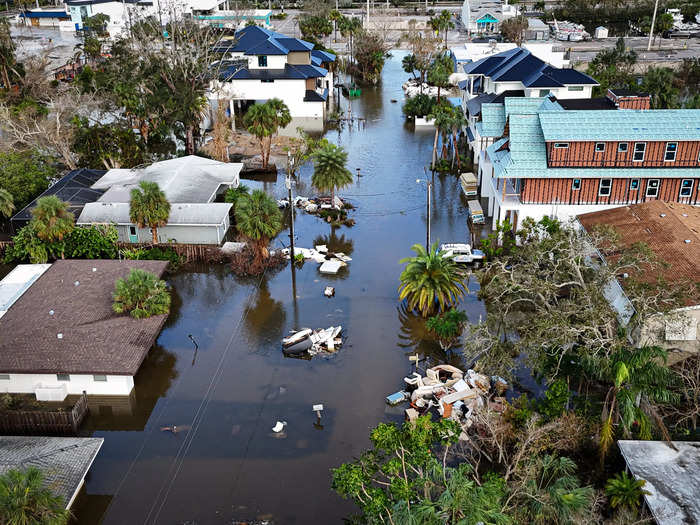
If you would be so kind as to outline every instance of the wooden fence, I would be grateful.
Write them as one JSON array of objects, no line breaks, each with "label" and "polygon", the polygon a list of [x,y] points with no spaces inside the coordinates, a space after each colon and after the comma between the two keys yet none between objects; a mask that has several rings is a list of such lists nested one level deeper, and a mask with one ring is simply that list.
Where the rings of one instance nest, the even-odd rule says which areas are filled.
[{"label": "wooden fence", "polygon": [[68,434],[75,435],[88,412],[87,396],[83,393],[71,410],[59,411],[38,411],[16,410],[5,410],[0,412],[0,434],[21,435]]},{"label": "wooden fence", "polygon": [[151,243],[138,243],[118,242],[116,247],[120,250],[129,249],[148,249],[156,247],[167,249],[171,249],[186,260],[185,262],[209,261],[213,258],[216,258],[220,253],[220,247],[216,245],[206,244],[163,243],[155,245]]}]

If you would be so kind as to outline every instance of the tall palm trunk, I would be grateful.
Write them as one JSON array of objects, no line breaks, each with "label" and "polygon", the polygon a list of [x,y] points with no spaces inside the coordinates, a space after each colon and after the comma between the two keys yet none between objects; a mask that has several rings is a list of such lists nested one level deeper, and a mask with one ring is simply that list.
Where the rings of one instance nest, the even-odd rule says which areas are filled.
[{"label": "tall palm trunk", "polygon": [[185,146],[187,155],[192,155],[195,153],[194,140],[194,126],[190,124],[186,129],[186,141]]},{"label": "tall palm trunk", "polygon": [[436,128],[434,139],[433,150],[432,155],[431,170],[435,169],[436,158],[437,152],[437,146],[439,130]]},{"label": "tall palm trunk", "polygon": [[153,226],[155,227],[151,227],[152,235],[152,243],[154,244],[158,244],[158,238],[157,231],[157,227]]}]

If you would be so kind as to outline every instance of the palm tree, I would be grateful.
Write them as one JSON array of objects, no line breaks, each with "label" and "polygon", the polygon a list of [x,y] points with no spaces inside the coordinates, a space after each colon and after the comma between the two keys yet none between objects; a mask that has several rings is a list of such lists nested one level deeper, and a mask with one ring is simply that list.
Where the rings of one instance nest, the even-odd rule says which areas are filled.
[{"label": "palm tree", "polygon": [[6,190],[0,187],[0,213],[7,218],[11,216],[15,208],[12,194]]},{"label": "palm tree", "polygon": [[[32,211],[32,224],[33,230],[39,239],[49,242],[59,242],[74,229],[74,215],[68,211],[68,203],[62,201],[54,195],[39,198],[36,206]],[[64,251],[61,247],[61,258],[64,258]]]},{"label": "palm tree", "polygon": [[270,256],[267,247],[270,240],[282,230],[282,215],[275,201],[262,190],[255,190],[250,195],[239,198],[236,204],[235,212],[236,226],[239,232],[252,241],[255,251],[255,258],[257,262]]},{"label": "palm tree", "polygon": [[435,169],[437,158],[437,148],[438,138],[441,134],[443,137],[453,128],[455,121],[455,108],[449,105],[441,104],[436,104],[426,118],[431,119],[434,121],[435,132],[431,165],[431,170]]},{"label": "palm tree", "polygon": [[26,525],[31,524],[62,525],[66,524],[70,516],[69,511],[64,508],[64,503],[61,497],[55,495],[45,486],[42,472],[33,466],[24,471],[10,470],[0,477],[0,522],[6,525]]},{"label": "palm tree", "polygon": [[344,148],[327,142],[313,153],[314,163],[314,173],[312,177],[312,185],[320,191],[331,191],[331,205],[333,205],[336,189],[340,189],[349,185],[354,181],[351,173],[346,167],[348,155]]},{"label": "palm tree", "polygon": [[605,486],[605,491],[610,503],[611,508],[615,508],[621,506],[630,508],[637,507],[641,499],[645,495],[651,494],[643,488],[646,484],[646,480],[637,480],[633,477],[628,475],[626,471],[622,471],[608,480]]},{"label": "palm tree", "polygon": [[407,264],[400,277],[399,298],[407,301],[408,307],[412,310],[419,310],[422,316],[426,317],[437,310],[442,311],[455,305],[460,298],[466,294],[465,276],[451,257],[438,250],[437,243],[433,243],[428,252],[421,244],[412,245],[412,250],[416,252],[416,256],[402,259],[398,262]]},{"label": "palm tree", "polygon": [[288,107],[280,99],[274,98],[262,104],[255,104],[246,112],[243,121],[248,131],[256,137],[260,142],[261,147],[262,165],[263,169],[267,168],[270,154],[272,138],[277,132],[279,128],[287,126],[291,121],[291,116]]},{"label": "palm tree", "polygon": [[165,226],[167,224],[170,213],[170,204],[164,193],[155,182],[141,181],[138,188],[131,189],[130,202],[130,220],[140,228],[150,228],[152,232],[152,240],[153,244],[158,244],[157,228]]},{"label": "palm tree", "polygon": [[666,351],[658,347],[643,347],[632,349],[619,349],[598,366],[599,379],[612,383],[605,398],[601,416],[602,422],[600,442],[601,460],[605,458],[613,439],[615,426],[619,424],[625,437],[630,438],[634,423],[638,424],[639,439],[651,439],[651,431],[652,421],[656,422],[664,434],[668,434],[653,404],[665,404],[677,402],[679,396],[670,390],[674,375],[665,364],[667,357]]},{"label": "palm tree", "polygon": [[150,316],[169,313],[171,299],[165,281],[158,279],[156,275],[140,269],[132,269],[127,278],[121,278],[116,281],[113,296],[113,310],[117,313],[128,313],[136,319],[146,318]]}]

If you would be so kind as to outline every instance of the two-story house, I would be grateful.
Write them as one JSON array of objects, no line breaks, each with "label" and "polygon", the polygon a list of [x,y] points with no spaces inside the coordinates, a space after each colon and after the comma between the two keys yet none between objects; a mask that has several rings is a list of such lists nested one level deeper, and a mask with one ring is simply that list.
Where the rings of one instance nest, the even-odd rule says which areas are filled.
[{"label": "two-story house", "polygon": [[517,227],[518,221],[527,216],[538,219],[546,215],[565,219],[579,214],[657,199],[694,205],[698,205],[700,173],[700,110],[565,110],[554,98],[546,97],[542,99],[507,99],[502,136],[486,149],[479,168],[482,197],[488,197],[488,214],[495,222],[508,219]]},{"label": "two-story house", "polygon": [[313,44],[296,38],[289,37],[258,26],[249,26],[235,33],[234,39],[219,42],[215,49],[222,57],[219,80],[212,83],[208,97],[212,100],[230,100],[231,115],[243,111],[243,107],[255,102],[278,98],[288,106],[292,117],[302,117],[323,118],[333,86],[333,78],[330,68],[335,59],[333,54],[313,49]]}]

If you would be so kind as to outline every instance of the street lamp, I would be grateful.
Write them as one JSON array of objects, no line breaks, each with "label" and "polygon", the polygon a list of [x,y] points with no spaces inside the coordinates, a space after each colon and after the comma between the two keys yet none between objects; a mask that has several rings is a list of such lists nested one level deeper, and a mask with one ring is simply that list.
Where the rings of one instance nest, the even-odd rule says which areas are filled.
[{"label": "street lamp", "polygon": [[427,218],[426,241],[426,251],[430,252],[430,246],[431,236],[430,232],[431,228],[431,198],[432,182],[426,179],[416,179],[416,184],[426,183],[427,187]]}]

